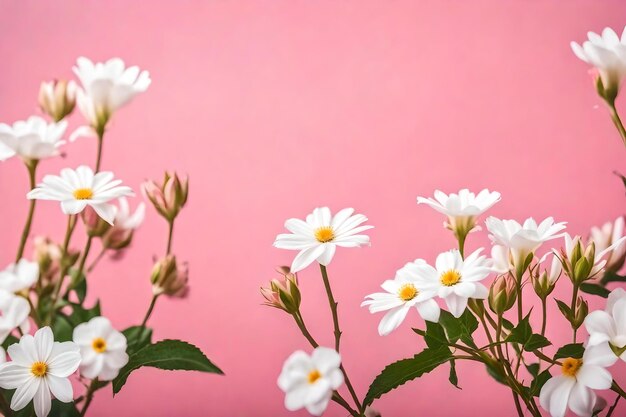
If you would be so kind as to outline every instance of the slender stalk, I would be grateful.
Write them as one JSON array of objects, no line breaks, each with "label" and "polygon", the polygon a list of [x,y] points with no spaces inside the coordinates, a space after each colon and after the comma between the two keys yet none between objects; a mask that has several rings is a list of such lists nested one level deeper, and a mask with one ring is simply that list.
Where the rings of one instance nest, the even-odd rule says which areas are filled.
[{"label": "slender stalk", "polygon": [[97,130],[97,138],[98,144],[96,162],[95,171],[96,173],[100,171],[101,161],[102,157],[103,145],[104,132],[104,128]]},{"label": "slender stalk", "polygon": [[[335,301],[330,284],[327,271],[325,266],[320,264],[320,268],[332,315],[334,328],[335,342],[335,349],[339,354],[341,332],[339,322],[337,309],[338,303]],[[364,412],[363,408],[350,381],[347,373],[342,364],[340,367],[344,375],[345,383],[360,414]]]},{"label": "slender stalk", "polygon": [[610,408],[606,416],[607,417],[611,417],[616,408],[618,403],[622,396],[618,395],[615,400],[613,404]]},{"label": "slender stalk", "polygon": [[[36,199],[31,199],[29,205],[29,209],[26,222],[23,229],[17,253],[15,260],[16,263],[22,258],[26,243],[31,229],[36,203]],[[30,188],[32,191],[36,186],[36,169],[38,164],[38,160],[32,160],[25,163],[28,171]]]},{"label": "slender stalk", "polygon": [[169,228],[167,246],[167,250],[166,254],[168,255],[172,252],[171,251],[173,240],[173,239],[174,219],[168,221]]},{"label": "slender stalk", "polygon": [[545,337],[545,333],[547,322],[547,299],[548,298],[544,297],[541,299],[542,311],[542,318],[541,335]]},{"label": "slender stalk", "polygon": [[465,242],[467,235],[467,233],[462,233],[457,235],[457,238],[459,246],[459,251],[462,258],[463,260],[464,258],[464,248]]},{"label": "slender stalk", "polygon": [[344,408],[349,412],[351,416],[356,417],[360,417],[361,415],[356,411],[350,407],[346,400],[341,397],[337,391],[333,392],[332,400],[343,407]]},{"label": "slender stalk", "polygon": [[151,302],[147,311],[141,324],[142,325],[140,326],[145,328],[148,321],[153,311],[156,304],[157,298],[158,300],[158,295],[153,295]]},{"label": "slender stalk", "polygon": [[106,248],[102,248],[102,249],[97,256],[92,262],[90,266],[87,269],[87,273],[89,273],[93,271],[97,265],[102,259],[106,253],[107,251],[107,249]]},{"label": "slender stalk", "polygon": [[62,264],[64,264],[61,269],[59,278],[56,283],[54,289],[52,298],[53,304],[52,313],[54,316],[54,306],[58,299],[65,276],[68,272],[69,266],[67,263],[68,250],[70,239],[76,224],[76,215],[68,215],[68,222],[62,250]]},{"label": "slender stalk", "polygon": [[617,111],[614,100],[608,102],[608,104],[612,120],[618,131],[620,135],[625,146],[626,146],[626,131]]},{"label": "slender stalk", "polygon": [[626,398],[626,392],[616,383],[618,382],[613,381],[611,388],[611,390],[619,394],[622,398]]},{"label": "slender stalk", "polygon": [[[574,318],[577,314],[576,308],[576,304],[578,296],[579,285],[575,283],[574,282],[573,288],[572,299],[570,309],[572,315]],[[573,335],[573,343],[576,343],[577,335],[577,329],[572,323]]]},{"label": "slender stalk", "polygon": [[89,386],[85,395],[85,403],[80,413],[80,416],[83,417],[86,415],[87,410],[91,403],[93,399],[94,394],[96,390],[98,381],[97,378],[93,380]]},{"label": "slender stalk", "polygon": [[85,266],[85,264],[91,248],[93,238],[92,236],[88,236],[78,268],[76,277],[78,278],[83,274]]},{"label": "slender stalk", "polygon": [[523,276],[519,275],[521,276],[516,276],[515,282],[516,286],[517,297],[518,315],[518,322],[521,322],[523,320],[523,316],[522,289],[522,280]]}]

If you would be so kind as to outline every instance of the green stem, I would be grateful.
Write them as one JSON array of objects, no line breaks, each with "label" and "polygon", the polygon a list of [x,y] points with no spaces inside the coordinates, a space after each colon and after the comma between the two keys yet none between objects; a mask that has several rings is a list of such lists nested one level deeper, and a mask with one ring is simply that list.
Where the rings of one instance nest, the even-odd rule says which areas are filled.
[{"label": "green stem", "polygon": [[350,406],[344,398],[336,391],[333,392],[332,400],[343,407],[345,409],[349,412],[351,416],[356,417],[361,417],[362,414],[360,414],[351,407]]},{"label": "green stem", "polygon": [[85,264],[91,248],[93,238],[92,236],[88,236],[84,250],[80,261],[76,276],[78,280],[82,274],[83,274],[85,266]]},{"label": "green stem", "polygon": [[148,321],[153,311],[156,304],[157,298],[158,300],[158,295],[153,295],[151,302],[147,311],[141,324],[141,327],[145,328]]},{"label": "green stem", "polygon": [[607,417],[611,417],[616,408],[618,403],[622,396],[618,395],[615,400],[613,404],[610,408],[606,416]]},{"label": "green stem", "polygon": [[[341,332],[339,322],[337,309],[338,303],[335,301],[330,284],[326,267],[320,263],[320,268],[332,315],[333,321],[335,340],[335,349],[339,354],[340,348],[340,342]],[[344,375],[345,383],[360,414],[364,412],[363,408],[349,379],[348,375],[342,364],[340,368]]]},{"label": "green stem", "polygon": [[67,227],[63,245],[61,261],[63,265],[61,269],[59,278],[56,283],[54,289],[52,299],[52,305],[50,323],[55,313],[55,306],[58,299],[65,276],[69,270],[69,266],[67,261],[68,257],[69,243],[76,224],[76,215],[69,215]]},{"label": "green stem", "polygon": [[[36,199],[31,199],[29,205],[29,209],[26,222],[23,229],[21,237],[20,242],[15,260],[16,263],[22,258],[26,243],[31,229],[36,203]],[[32,160],[25,163],[28,171],[30,188],[32,191],[36,186],[36,169],[38,164],[38,160]]]},{"label": "green stem", "polygon": [[89,386],[85,395],[85,403],[80,413],[80,416],[83,417],[86,415],[87,410],[91,403],[93,399],[94,393],[95,393],[98,381],[97,378],[92,380],[90,385]]},{"label": "green stem", "polygon": [[292,315],[302,333],[312,346],[313,348],[317,348],[319,345],[309,332],[305,324],[302,316],[300,312],[298,311]]},{"label": "green stem", "polygon": [[546,297],[542,297],[541,301],[542,309],[542,317],[541,336],[545,336],[546,327],[547,323],[547,299]]},{"label": "green stem", "polygon": [[462,233],[458,235],[457,234],[457,238],[459,246],[459,251],[462,258],[463,260],[464,258],[464,248],[465,242],[467,235],[467,233]]},{"label": "green stem", "polygon": [[626,392],[616,383],[618,382],[613,381],[611,388],[611,390],[615,392],[621,396],[622,398],[626,398]]},{"label": "green stem", "polygon": [[97,138],[98,144],[96,162],[95,173],[99,172],[100,170],[102,155],[103,147],[104,129],[101,129],[97,131]]},{"label": "green stem", "polygon": [[[572,317],[576,317],[577,313],[576,308],[576,304],[578,296],[579,285],[575,283],[574,282],[573,288],[572,299],[570,309],[572,316]],[[577,335],[577,329],[572,322],[573,336],[573,343],[576,343]]]},{"label": "green stem", "polygon": [[166,254],[169,255],[171,252],[172,245],[173,239],[174,221],[173,219],[168,221],[169,228],[167,246],[167,250]]},{"label": "green stem", "polygon": [[626,146],[626,131],[617,111],[614,100],[607,102],[609,106],[610,111],[612,120],[618,131],[620,135],[625,146]]},{"label": "green stem", "polygon": [[523,320],[523,316],[522,287],[522,282],[523,274],[516,274],[515,280],[517,296],[518,316],[518,323],[522,321]]},{"label": "green stem", "polygon": [[106,248],[102,248],[102,249],[94,260],[91,264],[87,269],[87,273],[89,273],[93,271],[97,265],[101,260],[104,256],[106,254],[107,250]]}]

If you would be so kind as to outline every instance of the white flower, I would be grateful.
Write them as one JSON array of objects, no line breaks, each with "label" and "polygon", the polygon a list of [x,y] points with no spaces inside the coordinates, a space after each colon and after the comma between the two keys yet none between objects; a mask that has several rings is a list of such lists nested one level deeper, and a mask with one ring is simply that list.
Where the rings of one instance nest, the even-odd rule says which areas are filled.
[{"label": "white flower", "polygon": [[82,114],[90,122],[90,127],[79,128],[70,139],[75,141],[76,137],[93,133],[93,129],[103,129],[114,112],[129,102],[138,94],[146,91],[151,82],[148,71],[142,71],[136,66],[126,68],[124,62],[119,58],[113,58],[103,63],[95,63],[84,57],[79,57],[76,65],[73,69],[83,87],[77,89],[77,104]]},{"label": "white flower", "polygon": [[500,200],[500,193],[496,192],[491,192],[487,189],[484,189],[476,195],[467,189],[461,189],[458,194],[452,193],[448,195],[438,190],[434,191],[434,198],[417,197],[418,204],[426,204],[437,211],[447,216],[449,220],[443,225],[462,237],[476,227],[476,217],[482,214]]},{"label": "white flower", "polygon": [[325,411],[334,391],[343,384],[344,378],[340,369],[341,357],[335,350],[324,347],[317,347],[310,356],[303,351],[295,351],[286,361],[278,380],[278,385],[282,391],[286,393],[285,406],[288,410],[293,411],[304,408],[313,415],[319,416]]},{"label": "white flower", "polygon": [[540,394],[540,405],[554,417],[563,417],[566,413],[568,407],[577,415],[583,417],[591,416],[597,401],[597,396],[594,390],[601,390],[610,388],[612,383],[612,375],[605,369],[614,360],[614,356],[609,349],[598,346],[586,349],[582,359],[570,358],[563,359],[561,369],[562,374],[549,379],[542,388]]},{"label": "white flower", "polygon": [[145,217],[145,204],[142,202],[138,205],[134,213],[130,213],[130,208],[128,201],[124,196],[118,199],[118,208],[115,215],[114,227],[120,228],[124,230],[135,230],[142,224]]},{"label": "white flower", "polygon": [[480,256],[481,248],[463,259],[459,251],[455,249],[439,254],[436,260],[435,268],[425,263],[419,265],[412,270],[420,279],[428,282],[435,287],[438,296],[444,299],[450,312],[455,317],[460,317],[466,308],[469,298],[480,299],[486,299],[488,295],[488,290],[480,281],[487,277],[492,271],[489,260],[484,256]]},{"label": "white flower", "polygon": [[5,290],[0,289],[0,343],[4,342],[9,334],[19,326],[23,331],[28,331],[29,325],[28,319],[30,312],[30,306],[27,300],[22,297],[13,294]]},{"label": "white flower", "polygon": [[83,165],[74,170],[67,168],[62,170],[60,176],[47,175],[43,178],[43,182],[27,194],[28,199],[36,199],[60,201],[62,210],[65,214],[78,214],[88,205],[92,207],[100,217],[112,225],[116,211],[116,207],[108,202],[121,197],[134,195],[131,189],[126,186],[120,186],[122,180],[115,180],[112,172],[101,172],[94,174],[91,168]]},{"label": "white flower", "polygon": [[17,411],[23,409],[32,399],[37,417],[46,417],[51,410],[51,394],[60,401],[65,403],[73,401],[73,390],[69,378],[78,368],[80,361],[80,355],[77,344],[70,342],[54,342],[53,333],[49,327],[43,327],[36,332],[34,337],[28,334],[23,336],[18,343],[9,346],[8,351],[11,361],[0,365],[0,387],[7,389],[16,389],[13,395],[10,406],[12,410]]},{"label": "white flower", "polygon": [[374,313],[389,310],[379,324],[378,331],[381,336],[387,335],[400,326],[411,308],[415,307],[422,318],[432,322],[438,322],[441,308],[433,298],[438,294],[438,286],[430,280],[426,279],[421,269],[429,267],[423,259],[418,259],[408,264],[396,272],[395,280],[386,280],[381,287],[387,292],[370,294],[360,306],[369,306],[369,312]]},{"label": "white flower", "polygon": [[322,265],[326,266],[331,262],[337,246],[344,247],[358,247],[369,243],[369,236],[358,234],[374,226],[360,225],[368,220],[366,216],[359,214],[353,215],[355,209],[349,208],[341,210],[333,217],[328,207],[316,208],[316,209],[306,217],[306,221],[293,218],[285,221],[285,228],[289,230],[292,234],[279,234],[274,242],[274,246],[281,249],[300,250],[299,254],[294,259],[291,268],[291,272],[295,273],[305,268],[316,260]]},{"label": "white flower", "polygon": [[565,228],[565,222],[555,223],[552,217],[548,217],[538,225],[533,218],[528,218],[523,225],[514,220],[501,220],[492,216],[486,219],[486,226],[490,233],[489,237],[494,245],[501,245],[509,251],[510,259],[510,263],[516,268],[521,268],[530,254],[534,254],[537,249],[546,241],[560,237],[557,233]]},{"label": "white flower", "polygon": [[612,246],[613,250],[609,252],[606,261],[605,269],[611,271],[619,271],[624,264],[626,256],[626,245],[622,244],[614,247],[624,236],[624,228],[625,224],[624,217],[620,216],[613,222],[607,222],[601,227],[592,227],[590,234],[590,238],[595,244],[595,250],[601,252]]},{"label": "white flower", "polygon": [[88,322],[79,324],[73,331],[73,340],[80,348],[81,359],[80,374],[89,379],[97,378],[103,381],[109,381],[115,378],[118,374],[120,369],[128,363],[128,356],[126,352],[127,344],[126,337],[120,332],[114,329],[108,319],[104,317],[95,317]]},{"label": "white flower", "polygon": [[38,116],[32,116],[25,121],[17,121],[11,126],[0,122],[0,161],[5,160],[15,155],[19,156],[25,160],[39,160],[59,155],[59,147],[65,143],[61,138],[65,132],[67,126],[67,122],[63,121],[56,123],[48,123],[42,118]]},{"label": "white flower", "polygon": [[13,263],[8,265],[3,271],[0,271],[0,289],[2,289],[12,293],[17,293],[31,288],[33,284],[35,284],[39,275],[39,266],[37,262],[31,262],[22,257],[17,264]]},{"label": "white flower", "polygon": [[612,90],[617,94],[621,80],[626,74],[626,27],[622,35],[621,40],[612,28],[605,28],[600,36],[593,32],[588,32],[588,41],[585,41],[582,46],[575,42],[571,42],[571,47],[576,56],[583,61],[597,68],[605,90]]},{"label": "white flower", "polygon": [[[591,312],[586,318],[584,322],[586,328],[590,336],[588,342],[588,346],[608,346],[615,355],[619,354],[619,358],[626,362],[626,291],[621,288],[617,288],[611,292],[608,298],[605,311],[599,310]],[[616,355],[615,360],[618,360]]]}]

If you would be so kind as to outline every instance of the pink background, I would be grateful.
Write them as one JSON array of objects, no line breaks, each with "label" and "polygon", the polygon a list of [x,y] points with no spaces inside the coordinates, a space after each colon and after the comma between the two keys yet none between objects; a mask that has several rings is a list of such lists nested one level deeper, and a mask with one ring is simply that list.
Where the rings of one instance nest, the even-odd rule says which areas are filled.
[{"label": "pink background", "polygon": [[[430,260],[454,244],[438,213],[415,204],[416,195],[430,195],[435,188],[450,191],[488,187],[502,192],[504,200],[492,210],[492,215],[518,219],[549,216],[568,221],[571,233],[586,233],[589,227],[623,214],[624,189],[611,171],[624,170],[624,150],[602,103],[596,96],[585,65],[573,56],[568,41],[583,41],[586,31],[625,25],[626,3],[619,1],[289,1],[135,2],[119,1],[3,2],[0,17],[0,120],[10,122],[37,113],[36,98],[40,80],[71,77],[71,67],[80,54],[100,61],[117,55],[150,71],[154,82],[149,91],[117,114],[106,139],[103,165],[136,189],[144,178],[159,178],[164,167],[191,175],[191,199],[177,224],[174,250],[191,264],[191,294],[187,301],[161,300],[151,321],[158,338],[183,338],[200,346],[228,375],[223,376],[144,369],[132,375],[123,391],[113,400],[109,390],[98,392],[91,415],[185,416],[304,416],[283,410],[283,396],[275,383],[284,359],[295,349],[310,349],[286,316],[261,304],[258,287],[272,277],[274,265],[290,263],[295,253],[275,249],[270,245],[287,217],[303,217],[318,205],[329,205],[334,211],[350,205],[370,217],[372,248],[339,251],[329,270],[341,311],[344,362],[361,396],[384,364],[412,355],[422,344],[409,328],[424,325],[413,313],[401,329],[382,339],[375,330],[382,315],[373,316],[359,306],[364,295],[373,292],[405,262],[420,256]],[[387,416],[513,415],[511,395],[474,364],[460,364],[460,392],[447,383],[447,366],[394,392],[375,404]],[[149,274],[152,256],[165,251],[165,223],[151,210],[124,261],[108,261],[91,276],[90,299],[102,298],[105,314],[120,328],[140,322],[150,297]],[[15,159],[0,166],[2,230],[0,264],[11,261],[26,212],[26,172]],[[326,345],[332,344],[331,321],[317,269],[302,272],[303,311],[313,334]],[[62,167],[94,162],[95,140],[85,139],[65,147],[67,158],[42,162],[40,173],[57,173]],[[42,203],[33,230],[61,238],[64,221],[57,204]],[[568,325],[554,312],[548,331],[564,340]],[[468,242],[471,248],[487,242],[482,234]],[[327,416],[345,415],[331,404]],[[72,129],[83,122],[77,114],[71,120]]]}]

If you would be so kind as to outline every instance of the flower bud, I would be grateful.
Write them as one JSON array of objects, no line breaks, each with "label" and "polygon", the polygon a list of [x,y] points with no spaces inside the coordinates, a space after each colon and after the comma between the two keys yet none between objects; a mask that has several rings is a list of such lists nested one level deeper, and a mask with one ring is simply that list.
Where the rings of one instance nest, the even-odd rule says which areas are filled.
[{"label": "flower bud", "polygon": [[120,250],[124,249],[130,245],[134,234],[134,230],[130,229],[126,229],[120,228],[114,226],[107,231],[102,237],[102,244],[104,248],[112,250]]},{"label": "flower bud", "polygon": [[515,303],[517,296],[517,292],[514,280],[508,276],[503,275],[496,278],[490,287],[488,299],[490,309],[496,314],[500,315],[512,308]]},{"label": "flower bud", "polygon": [[39,272],[42,280],[46,282],[51,282],[52,278],[58,275],[61,267],[62,249],[59,245],[55,243],[49,238],[42,236],[38,236],[34,238],[34,244],[33,259],[39,264]]},{"label": "flower bud", "polygon": [[[531,282],[535,292],[544,301],[553,291],[562,271],[562,267],[560,259],[555,255],[553,255],[551,265],[549,271],[547,268],[539,273],[531,273]],[[540,262],[542,262],[547,258],[544,256]]]},{"label": "flower bud", "polygon": [[577,300],[573,317],[571,323],[573,328],[578,329],[583,323],[588,314],[588,303],[580,295]]},{"label": "flower bud", "polygon": [[168,221],[173,221],[187,202],[188,194],[188,178],[180,179],[176,173],[172,174],[166,172],[163,183],[159,184],[153,181],[146,181],[142,186],[142,190],[145,195],[150,201],[158,212]]},{"label": "flower bud", "polygon": [[564,272],[576,286],[592,278],[601,271],[604,264],[599,257],[596,259],[595,243],[593,241],[585,245],[579,236],[572,238],[566,235],[566,249],[561,251],[560,255]]},{"label": "flower bud", "polygon": [[42,111],[52,118],[55,122],[59,122],[67,116],[72,113],[76,103],[76,86],[73,81],[57,80],[47,82],[42,82],[39,93],[39,105]]},{"label": "flower bud", "polygon": [[275,278],[270,281],[269,287],[261,287],[261,293],[266,300],[265,305],[277,308],[285,311],[290,314],[294,314],[299,310],[301,299],[301,295],[298,287],[297,276],[290,272],[289,267],[283,266],[276,269],[280,276],[279,278]]},{"label": "flower bud", "polygon": [[163,294],[168,296],[182,298],[186,296],[188,292],[188,269],[186,264],[179,265],[174,255],[168,255],[156,262],[153,268],[151,278],[153,293],[157,296]]},{"label": "flower bud", "polygon": [[81,217],[85,226],[87,233],[90,237],[101,237],[108,231],[111,226],[104,220],[99,216],[91,206],[87,206],[81,213]]}]

